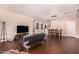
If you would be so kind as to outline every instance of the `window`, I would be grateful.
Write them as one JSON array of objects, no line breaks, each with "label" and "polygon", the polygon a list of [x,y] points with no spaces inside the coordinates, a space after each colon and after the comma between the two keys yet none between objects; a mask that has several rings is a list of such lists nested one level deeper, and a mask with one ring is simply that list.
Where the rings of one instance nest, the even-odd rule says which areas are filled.
[{"label": "window", "polygon": [[39,29],[39,23],[36,23],[36,29]]},{"label": "window", "polygon": [[43,29],[43,24],[41,24],[41,29]]},{"label": "window", "polygon": [[46,28],[47,28],[46,24],[45,27]]}]

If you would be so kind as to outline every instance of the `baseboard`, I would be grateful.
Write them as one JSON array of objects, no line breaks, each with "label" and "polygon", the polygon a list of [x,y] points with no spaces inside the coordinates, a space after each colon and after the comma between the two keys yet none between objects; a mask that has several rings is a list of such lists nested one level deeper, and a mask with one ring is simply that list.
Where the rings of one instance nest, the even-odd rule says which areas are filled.
[{"label": "baseboard", "polygon": [[79,36],[74,36],[77,38],[79,38]]},{"label": "baseboard", "polygon": [[79,38],[79,36],[73,35],[75,36],[65,35],[61,35],[64,36],[68,36],[72,37]]}]

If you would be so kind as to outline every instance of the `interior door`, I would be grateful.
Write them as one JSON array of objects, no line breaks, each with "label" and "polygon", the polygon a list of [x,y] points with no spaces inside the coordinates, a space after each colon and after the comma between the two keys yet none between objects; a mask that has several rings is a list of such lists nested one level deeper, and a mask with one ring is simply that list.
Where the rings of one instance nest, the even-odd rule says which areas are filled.
[{"label": "interior door", "polygon": [[76,22],[74,21],[67,21],[67,35],[70,36],[75,36],[76,34]]}]

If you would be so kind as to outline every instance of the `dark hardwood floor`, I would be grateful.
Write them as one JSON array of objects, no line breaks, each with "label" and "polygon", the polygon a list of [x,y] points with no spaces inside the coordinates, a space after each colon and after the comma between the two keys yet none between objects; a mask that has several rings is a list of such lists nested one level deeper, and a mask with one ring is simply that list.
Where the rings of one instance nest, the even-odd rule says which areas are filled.
[{"label": "dark hardwood floor", "polygon": [[[29,54],[79,54],[79,39],[78,38],[70,37],[62,37],[61,39],[57,38],[55,38],[51,37],[53,38],[48,38],[46,39],[46,43],[43,42],[38,45],[34,47],[29,49]],[[6,42],[0,43],[0,51],[5,51],[8,50],[6,51],[13,49],[11,50],[18,49],[19,51],[20,47],[20,46],[17,41],[14,41],[10,42]],[[24,51],[23,49],[22,51]]]}]

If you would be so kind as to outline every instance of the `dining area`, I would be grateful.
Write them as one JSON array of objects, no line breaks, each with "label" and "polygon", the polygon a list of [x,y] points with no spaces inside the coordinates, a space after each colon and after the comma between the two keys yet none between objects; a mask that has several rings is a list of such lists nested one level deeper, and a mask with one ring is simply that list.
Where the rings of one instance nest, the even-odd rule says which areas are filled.
[{"label": "dining area", "polygon": [[48,32],[48,37],[52,37],[50,38],[54,37],[58,38],[62,38],[62,29],[49,29]]}]

